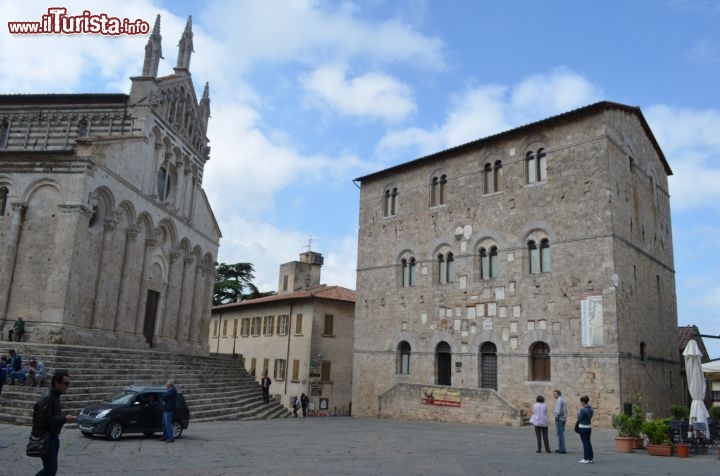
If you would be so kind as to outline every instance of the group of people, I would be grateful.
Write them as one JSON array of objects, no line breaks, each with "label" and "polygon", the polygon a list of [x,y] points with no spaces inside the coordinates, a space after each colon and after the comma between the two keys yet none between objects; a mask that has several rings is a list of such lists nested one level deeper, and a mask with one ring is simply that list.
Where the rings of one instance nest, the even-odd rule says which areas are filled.
[{"label": "group of people", "polygon": [[293,411],[294,417],[298,417],[298,409],[302,409],[303,418],[307,417],[307,413],[309,404],[309,399],[303,392],[300,397],[295,397],[293,401]]},{"label": "group of people", "polygon": [[[580,398],[581,407],[577,414],[577,420],[575,431],[579,434],[583,447],[583,458],[578,463],[585,464],[593,463],[594,454],[590,439],[592,426],[591,421],[594,413],[592,408],[589,404],[589,396],[584,396]],[[534,425],[537,443],[537,453],[541,453],[543,445],[546,452],[550,453],[548,434],[548,407],[543,396],[539,395],[533,405],[530,423]],[[568,414],[567,403],[559,390],[554,390],[553,395],[556,401],[554,407],[554,418],[558,443],[558,449],[554,452],[565,455],[566,451],[564,432]]]},{"label": "group of people", "polygon": [[[293,413],[295,417],[298,417],[298,410],[302,409],[303,418],[306,417],[309,405],[309,398],[304,393],[299,397],[294,397],[292,400]],[[269,403],[269,391],[271,384],[271,380],[268,376],[267,372],[264,372],[261,382],[262,398],[265,403]]]},{"label": "group of people", "polygon": [[16,382],[34,387],[43,386],[47,378],[47,373],[45,364],[34,357],[30,357],[27,361],[27,365],[23,366],[22,358],[14,349],[10,349],[7,355],[0,356],[0,394],[7,379],[11,385],[15,385]]}]

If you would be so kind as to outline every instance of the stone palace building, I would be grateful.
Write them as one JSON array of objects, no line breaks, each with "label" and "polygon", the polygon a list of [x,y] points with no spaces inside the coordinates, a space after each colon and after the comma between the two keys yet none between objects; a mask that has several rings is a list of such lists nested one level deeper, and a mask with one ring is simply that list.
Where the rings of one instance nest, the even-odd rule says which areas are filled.
[{"label": "stone palace building", "polygon": [[357,178],[361,186],[353,380],[353,415],[417,419],[518,424],[540,394],[552,405],[552,389],[562,390],[573,418],[582,395],[589,395],[599,424],[609,425],[611,416],[639,399],[647,410],[664,416],[670,404],[682,401],[681,365],[677,352],[677,315],[668,178],[672,171],[639,108],[603,101]]},{"label": "stone palace building", "polygon": [[131,78],[130,94],[41,94],[0,96],[0,305],[0,327],[6,330],[19,315],[25,318],[31,341],[136,348],[154,347],[192,353],[207,352],[207,333],[220,231],[202,187],[203,169],[209,158],[207,131],[210,103],[207,83],[199,101],[188,69],[194,44],[190,18],[181,39],[175,73],[158,78],[161,47],[159,15],[146,47],[141,75]]}]

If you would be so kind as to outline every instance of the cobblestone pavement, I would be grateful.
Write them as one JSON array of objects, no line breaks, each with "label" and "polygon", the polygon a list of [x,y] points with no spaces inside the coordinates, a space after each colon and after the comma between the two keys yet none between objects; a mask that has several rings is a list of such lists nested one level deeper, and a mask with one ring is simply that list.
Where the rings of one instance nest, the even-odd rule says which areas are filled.
[{"label": "cobblestone pavement", "polygon": [[[197,476],[254,475],[321,475],[334,476],[357,475],[423,475],[446,476],[483,475],[660,475],[707,476],[720,473],[720,463],[713,448],[709,454],[686,458],[648,456],[643,449],[630,454],[615,453],[613,439],[615,431],[607,429],[594,429],[592,436],[596,462],[591,465],[578,464],[582,456],[580,440],[570,427],[566,433],[568,454],[536,454],[533,427],[493,427],[432,422],[419,422],[333,417],[320,418],[192,423],[181,438],[170,444],[141,436],[128,436],[115,443],[98,437],[86,438],[75,428],[65,428],[61,434],[60,475],[151,475]],[[0,424],[0,476],[32,475],[41,468],[41,460],[24,456],[29,427]]]}]

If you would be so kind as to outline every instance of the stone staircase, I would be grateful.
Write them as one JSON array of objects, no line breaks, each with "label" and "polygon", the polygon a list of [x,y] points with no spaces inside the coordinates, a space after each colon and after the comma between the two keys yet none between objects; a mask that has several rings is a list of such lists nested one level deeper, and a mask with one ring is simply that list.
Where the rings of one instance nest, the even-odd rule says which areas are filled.
[{"label": "stone staircase", "polygon": [[[126,386],[133,384],[163,384],[172,377],[177,388],[185,397],[191,413],[191,422],[225,420],[250,420],[291,417],[291,413],[275,399],[266,405],[262,400],[260,386],[245,370],[238,359],[227,356],[190,356],[150,350],[137,350],[31,343],[1,342],[0,353],[5,354],[9,348],[13,348],[22,356],[24,365],[31,355],[45,363],[48,373],[48,382],[55,369],[68,369],[72,383],[68,391],[62,398],[63,411],[77,415],[85,405],[101,401]],[[31,425],[33,405],[47,386],[40,388],[5,384],[0,399],[0,422],[22,425]]]}]

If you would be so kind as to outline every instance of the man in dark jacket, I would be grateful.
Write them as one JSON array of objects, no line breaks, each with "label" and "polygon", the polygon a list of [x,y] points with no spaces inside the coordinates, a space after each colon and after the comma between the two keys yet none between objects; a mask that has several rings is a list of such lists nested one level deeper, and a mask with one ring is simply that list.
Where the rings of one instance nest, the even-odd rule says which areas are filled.
[{"label": "man in dark jacket", "polygon": [[5,375],[9,376],[11,381],[10,384],[13,385],[15,384],[15,380],[12,376],[12,372],[17,372],[21,370],[22,366],[22,357],[13,349],[9,349],[9,357],[3,378],[5,378]]},{"label": "man in dark jacket", "polygon": [[35,403],[33,414],[32,435],[38,437],[49,436],[47,454],[42,456],[43,468],[35,476],[54,476],[58,470],[59,435],[65,423],[75,423],[77,419],[74,415],[67,414],[63,416],[60,401],[60,395],[66,393],[70,384],[70,378],[67,371],[60,370],[55,372],[50,382],[51,386],[50,392]]},{"label": "man in dark jacket", "polygon": [[166,384],[166,391],[163,395],[162,399],[163,419],[163,435],[160,439],[167,442],[174,442],[173,417],[173,413],[176,406],[177,398],[177,390],[174,386],[173,380],[168,380]]}]

